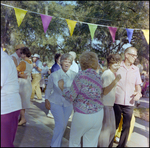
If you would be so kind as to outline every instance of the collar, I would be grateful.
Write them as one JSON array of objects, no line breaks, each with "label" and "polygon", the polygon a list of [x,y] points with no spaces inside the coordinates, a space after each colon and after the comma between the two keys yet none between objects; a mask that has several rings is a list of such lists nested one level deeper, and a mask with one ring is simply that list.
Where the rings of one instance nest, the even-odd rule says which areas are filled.
[{"label": "collar", "polygon": [[70,79],[71,77],[71,70],[69,69],[66,73],[61,69],[63,68],[60,69],[62,74],[65,75],[67,75]]},{"label": "collar", "polygon": [[[122,61],[120,66],[123,67],[125,67],[127,70],[127,68],[124,61]],[[132,64],[129,69],[133,69],[134,70],[136,66],[133,64]]]}]

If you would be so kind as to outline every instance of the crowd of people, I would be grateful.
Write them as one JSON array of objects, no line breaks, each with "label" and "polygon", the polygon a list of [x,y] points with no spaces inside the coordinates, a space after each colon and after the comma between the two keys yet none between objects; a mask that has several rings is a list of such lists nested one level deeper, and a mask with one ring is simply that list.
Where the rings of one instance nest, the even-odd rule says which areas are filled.
[{"label": "crowd of people", "polygon": [[[55,124],[53,135],[50,145],[50,147],[61,147],[61,142],[69,119],[72,115],[72,120],[70,132],[69,147],[81,147],[81,138],[83,138],[83,147],[112,147],[114,142],[115,134],[120,122],[122,116],[122,129],[120,139],[117,147],[125,147],[129,136],[129,132],[131,124],[131,119],[133,115],[133,109],[136,101],[140,99],[144,90],[149,84],[149,79],[144,77],[143,89],[141,89],[142,83],[142,74],[134,62],[137,58],[137,49],[134,47],[128,47],[124,52],[124,58],[123,60],[119,54],[110,54],[107,58],[107,68],[105,71],[99,62],[97,54],[89,51],[84,52],[80,55],[78,65],[75,61],[76,57],[76,53],[72,51],[62,54],[56,53],[54,57],[55,62],[53,66],[49,69],[46,62],[42,63],[38,54],[31,55],[31,50],[23,44],[18,44],[15,49],[15,53],[9,56],[1,47],[1,147],[14,147],[13,143],[18,126],[26,124],[25,114],[25,110],[30,107],[30,101],[34,101],[35,95],[37,96],[37,100],[42,100],[42,90],[45,94],[45,108],[49,111],[47,115],[49,117],[54,118]],[[45,85],[45,77],[48,77],[48,81]]]}]

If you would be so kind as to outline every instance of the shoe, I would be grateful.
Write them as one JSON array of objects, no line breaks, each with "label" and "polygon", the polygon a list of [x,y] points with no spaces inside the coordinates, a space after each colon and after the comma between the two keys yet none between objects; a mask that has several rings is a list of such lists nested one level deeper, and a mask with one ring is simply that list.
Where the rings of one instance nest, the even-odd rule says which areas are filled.
[{"label": "shoe", "polygon": [[116,137],[115,140],[117,142],[119,142],[120,138]]},{"label": "shoe", "polygon": [[136,106],[137,107],[141,104],[139,103],[137,103]]},{"label": "shoe", "polygon": [[21,120],[18,124],[18,126],[22,126],[26,125],[26,120],[25,122],[21,122]]},{"label": "shoe", "polygon": [[50,112],[49,114],[48,112],[47,117],[54,118],[52,114]]}]

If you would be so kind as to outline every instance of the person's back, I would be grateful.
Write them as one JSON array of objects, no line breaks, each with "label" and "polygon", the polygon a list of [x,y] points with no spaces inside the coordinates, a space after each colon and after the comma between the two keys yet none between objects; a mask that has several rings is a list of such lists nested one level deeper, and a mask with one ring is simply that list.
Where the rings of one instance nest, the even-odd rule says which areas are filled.
[{"label": "person's back", "polygon": [[[5,53],[4,54],[6,55],[2,56],[1,57],[1,87],[2,85],[1,92],[1,111],[4,113],[8,113],[4,111],[7,110],[8,107],[9,109],[10,110],[14,111],[14,108],[18,107],[18,110],[21,109],[22,105],[21,107],[21,101],[19,93],[19,87],[16,67],[13,61],[10,57],[10,56]],[[15,100],[10,103],[6,98],[7,98],[9,97],[13,98],[10,100],[14,99]],[[3,107],[3,103],[8,103],[5,107],[4,109]],[[3,71],[7,71],[7,73],[5,72]]]},{"label": "person's back", "polygon": [[14,147],[13,143],[14,141],[17,129],[18,117],[19,117],[20,109],[22,109],[21,100],[19,93],[19,88],[18,77],[16,68],[15,64],[9,55],[2,51],[4,50],[1,48],[1,147]]}]

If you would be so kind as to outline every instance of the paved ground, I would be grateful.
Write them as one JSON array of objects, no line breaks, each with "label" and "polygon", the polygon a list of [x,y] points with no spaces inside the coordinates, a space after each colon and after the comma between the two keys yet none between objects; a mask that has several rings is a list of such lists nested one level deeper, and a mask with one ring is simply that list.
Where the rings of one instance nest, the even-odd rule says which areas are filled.
[{"label": "paved ground", "polygon": [[[35,100],[36,101],[31,102],[31,108],[26,110],[26,118],[27,122],[25,126],[18,126],[18,127],[14,144],[15,147],[49,147],[52,138],[54,126],[54,119],[50,118],[49,118],[45,115],[49,112],[48,111],[45,107],[44,100],[44,94],[43,97],[43,101],[39,101]],[[127,147],[149,147],[149,122],[136,118],[134,129],[130,139],[127,144]],[[69,119],[68,123],[62,142],[62,147],[68,147],[69,145],[69,136],[71,123],[72,119]],[[148,107],[149,109],[149,98],[142,98],[140,102],[141,102],[141,105],[139,106]],[[114,143],[112,147],[116,147],[118,143]]]}]

